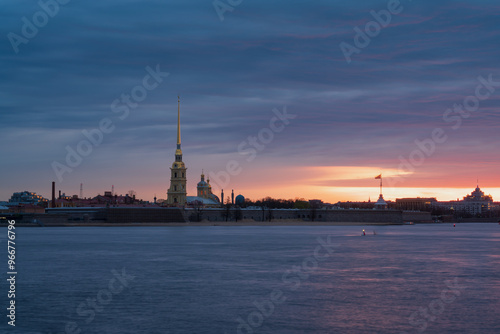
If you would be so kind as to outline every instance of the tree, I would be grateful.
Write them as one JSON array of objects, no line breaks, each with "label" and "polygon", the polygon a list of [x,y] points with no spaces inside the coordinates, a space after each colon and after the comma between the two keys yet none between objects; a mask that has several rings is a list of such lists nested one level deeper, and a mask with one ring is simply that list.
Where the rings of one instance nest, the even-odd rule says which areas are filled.
[{"label": "tree", "polygon": [[319,206],[317,203],[310,203],[310,213],[311,221],[315,221],[317,213],[317,210]]},{"label": "tree", "polygon": [[296,197],[294,204],[294,208],[299,209],[309,209],[310,207],[310,203],[304,199],[302,197],[301,199],[297,198]]},{"label": "tree", "polygon": [[270,208],[268,211],[268,217],[267,217],[269,222],[271,222],[272,218],[273,218],[272,211]]},{"label": "tree", "polygon": [[199,201],[194,201],[193,204],[193,213],[190,215],[189,220],[191,221],[200,222],[202,219],[203,207],[203,203]]},{"label": "tree", "polygon": [[225,210],[223,211],[222,215],[226,222],[230,219],[231,203],[230,197],[228,196],[227,195],[226,204],[223,206]]},{"label": "tree", "polygon": [[233,216],[235,221],[237,222],[237,221],[242,219],[242,212],[241,208],[237,207],[233,212]]}]

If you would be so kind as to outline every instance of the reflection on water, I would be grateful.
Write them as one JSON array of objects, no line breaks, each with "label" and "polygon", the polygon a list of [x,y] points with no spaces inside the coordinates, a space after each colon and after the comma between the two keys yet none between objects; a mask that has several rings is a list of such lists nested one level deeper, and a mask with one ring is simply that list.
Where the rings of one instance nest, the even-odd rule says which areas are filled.
[{"label": "reflection on water", "polygon": [[[373,226],[259,227],[213,227],[19,228],[17,239],[18,276],[16,301],[18,308],[16,327],[11,333],[61,333],[81,329],[82,333],[398,333],[417,333],[423,330],[427,333],[499,333],[500,319],[496,313],[500,308],[499,268],[500,256],[500,226],[495,224],[458,224],[455,230],[451,225]],[[120,292],[110,294],[110,281],[117,277],[111,271],[121,272],[123,268],[134,279]],[[336,245],[329,250],[319,247],[318,236]],[[363,227],[368,235],[361,236]]]}]

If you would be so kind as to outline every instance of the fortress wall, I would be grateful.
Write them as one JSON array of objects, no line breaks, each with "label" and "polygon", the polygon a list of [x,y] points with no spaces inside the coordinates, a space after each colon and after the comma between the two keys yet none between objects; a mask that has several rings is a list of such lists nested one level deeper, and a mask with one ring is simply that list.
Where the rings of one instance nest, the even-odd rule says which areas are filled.
[{"label": "fortress wall", "polygon": [[109,208],[68,208],[56,210],[48,210],[47,214],[36,216],[42,223],[50,225],[59,225],[81,223],[81,224],[90,223],[116,224],[139,223],[172,223],[185,222],[186,220],[181,209],[177,208],[159,208],[115,207]]},{"label": "fortress wall", "polygon": [[433,220],[430,212],[426,212],[408,211],[403,211],[402,215],[404,222],[409,221],[418,223],[421,222],[433,222]]},{"label": "fortress wall", "polygon": [[[194,222],[196,218],[197,211],[193,209],[167,208],[121,208],[74,208],[57,211],[52,210],[45,214],[39,214],[35,217],[44,225],[48,226],[52,225],[97,224],[160,223],[174,223],[185,222],[189,219]],[[240,216],[237,220],[254,221],[260,222],[265,221],[306,221],[328,222],[379,223],[400,224],[404,221],[411,221],[418,222],[431,220],[430,214],[425,212],[405,212],[394,210],[318,210],[274,209],[270,210],[252,209],[239,209]],[[199,211],[200,221],[221,222],[226,221],[227,210],[220,208],[204,208]],[[227,220],[234,222],[237,209],[231,209]],[[23,220],[30,223],[33,216],[27,217]]]},{"label": "fortress wall", "polygon": [[[325,216],[322,215],[319,219],[322,221],[345,222],[366,222],[389,223],[394,223],[399,224],[403,222],[402,215],[402,211],[390,210],[330,210],[326,212]],[[317,213],[318,217],[322,214],[319,210]]]},{"label": "fortress wall", "polygon": [[[240,219],[246,220],[263,221],[269,220],[271,215],[271,220],[294,220],[311,221],[334,222],[365,222],[392,223],[401,224],[403,220],[401,211],[385,210],[318,210],[314,211],[310,210],[280,209],[265,210],[255,209],[249,210],[245,209],[241,209],[241,215]],[[227,210],[222,209],[202,209],[200,215],[202,220],[213,221],[226,221]],[[236,210],[231,210],[229,214],[229,221],[235,221],[234,217]]]},{"label": "fortress wall", "polygon": [[18,225],[32,226],[51,225],[65,225],[68,221],[68,214],[38,214],[28,213],[26,214],[20,214],[8,219],[14,219]]},{"label": "fortress wall", "polygon": [[134,223],[159,222],[163,223],[174,222],[186,222],[182,211],[178,208],[108,208],[106,214],[108,224],[109,223]]}]

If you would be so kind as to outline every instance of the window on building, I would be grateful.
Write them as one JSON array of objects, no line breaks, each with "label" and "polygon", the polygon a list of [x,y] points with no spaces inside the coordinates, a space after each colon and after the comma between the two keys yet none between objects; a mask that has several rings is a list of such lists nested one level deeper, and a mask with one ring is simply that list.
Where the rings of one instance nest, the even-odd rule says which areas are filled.
[{"label": "window on building", "polygon": [[174,175],[175,178],[177,178],[177,172],[175,172]]},{"label": "window on building", "polygon": [[174,185],[174,191],[177,191],[177,187],[178,186]]}]

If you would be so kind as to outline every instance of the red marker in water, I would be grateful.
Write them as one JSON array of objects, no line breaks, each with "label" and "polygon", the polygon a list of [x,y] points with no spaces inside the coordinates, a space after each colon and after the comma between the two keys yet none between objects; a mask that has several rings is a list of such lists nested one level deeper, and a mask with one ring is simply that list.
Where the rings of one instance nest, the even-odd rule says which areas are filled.
[{"label": "red marker in water", "polygon": [[455,228],[455,223],[453,225]]}]

